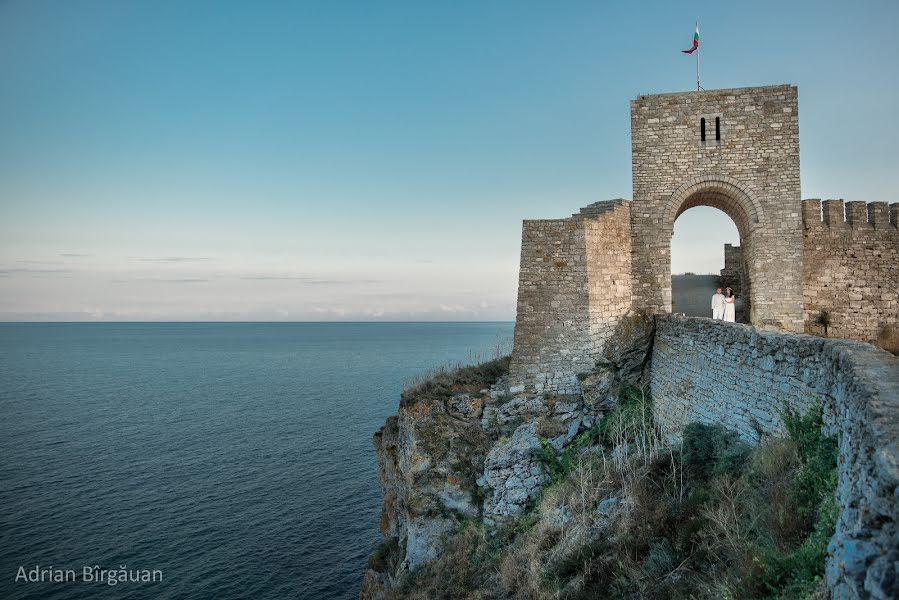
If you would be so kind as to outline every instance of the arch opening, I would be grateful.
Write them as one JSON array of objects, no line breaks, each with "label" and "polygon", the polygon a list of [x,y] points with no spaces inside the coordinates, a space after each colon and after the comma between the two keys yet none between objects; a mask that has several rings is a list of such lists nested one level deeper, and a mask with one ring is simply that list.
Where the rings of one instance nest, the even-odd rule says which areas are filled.
[{"label": "arch opening", "polygon": [[741,236],[736,222],[725,212],[708,204],[698,203],[694,206],[681,209],[675,221],[671,241],[671,270],[672,312],[695,317],[712,317],[711,300],[718,287],[724,290],[729,286],[736,298],[734,319],[738,322],[748,322],[743,288],[745,268],[742,258]]},{"label": "arch opening", "polygon": [[[748,323],[752,322],[752,284],[754,263],[753,233],[758,230],[763,218],[758,202],[753,199],[739,183],[726,177],[719,178],[703,176],[685,183],[670,196],[664,211],[662,226],[668,234],[663,253],[667,259],[661,281],[668,311],[684,313],[701,311],[694,316],[711,316],[711,297],[718,283],[725,287],[730,285],[739,299],[738,320]],[[709,207],[721,212],[720,218],[729,219],[738,234],[729,247],[725,247],[726,241],[715,235],[708,236],[701,230],[695,233],[695,237],[707,239],[710,245],[719,244],[721,248],[706,246],[706,251],[723,256],[716,278],[707,277],[693,282],[678,280],[678,299],[673,294],[672,273],[678,274],[676,267],[672,269],[672,243],[675,233],[674,224],[686,212],[697,207]],[[698,294],[704,294],[710,285],[714,285],[705,303],[707,307],[703,315],[701,309],[703,303]],[[693,218],[687,216],[687,223]]]}]

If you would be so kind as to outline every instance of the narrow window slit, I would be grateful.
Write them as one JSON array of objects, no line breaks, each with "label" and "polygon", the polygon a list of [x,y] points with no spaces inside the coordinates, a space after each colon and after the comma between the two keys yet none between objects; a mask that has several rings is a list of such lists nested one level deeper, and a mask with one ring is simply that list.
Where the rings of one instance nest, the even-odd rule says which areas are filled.
[{"label": "narrow window slit", "polygon": [[701,142],[705,142],[706,140],[706,122],[705,118],[701,118],[700,123]]},{"label": "narrow window slit", "polygon": [[720,119],[719,117],[715,117],[715,139],[716,141],[720,141],[721,137],[720,133]]}]

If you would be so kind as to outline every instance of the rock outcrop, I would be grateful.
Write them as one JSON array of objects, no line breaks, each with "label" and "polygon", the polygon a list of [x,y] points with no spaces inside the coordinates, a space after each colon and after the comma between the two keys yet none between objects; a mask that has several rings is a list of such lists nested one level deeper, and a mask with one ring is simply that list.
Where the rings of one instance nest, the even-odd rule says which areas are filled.
[{"label": "rock outcrop", "polygon": [[620,385],[641,378],[653,338],[651,318],[636,315],[624,320],[607,353],[608,359],[580,378],[581,391],[573,394],[538,393],[537,389],[511,384],[505,376],[508,358],[439,375],[403,394],[398,414],[389,418],[373,439],[378,458],[380,482],[384,497],[380,527],[385,540],[370,559],[361,595],[365,599],[383,598],[409,571],[438,557],[447,538],[467,519],[479,518],[489,526],[501,525],[520,516],[533,503],[549,479],[541,454],[545,440],[559,453],[582,431],[593,426],[604,413],[614,407]]}]

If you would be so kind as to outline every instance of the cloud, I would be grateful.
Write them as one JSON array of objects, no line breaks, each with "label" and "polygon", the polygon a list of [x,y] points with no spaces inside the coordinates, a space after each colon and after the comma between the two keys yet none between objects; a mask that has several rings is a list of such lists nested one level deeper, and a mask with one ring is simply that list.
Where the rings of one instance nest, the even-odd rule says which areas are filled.
[{"label": "cloud", "polygon": [[452,305],[440,304],[439,308],[443,312],[451,313],[466,312],[475,312],[462,305]]},{"label": "cloud", "polygon": [[204,278],[193,278],[189,277],[181,278],[169,278],[147,277],[138,277],[136,278],[112,280],[112,283],[118,284],[122,284],[138,282],[148,282],[171,283],[179,284],[200,283],[206,283],[211,280]]},{"label": "cloud", "polygon": [[[3,274],[52,274],[69,273],[73,272],[73,269],[65,268],[50,268],[46,269],[36,268],[14,267],[0,270]],[[21,262],[29,262],[27,261],[18,261]]]},{"label": "cloud", "polygon": [[245,280],[270,281],[294,281],[310,285],[334,285],[357,284],[372,284],[381,283],[381,280],[367,279],[331,279],[302,276],[255,275],[253,276],[241,276],[240,279]]},{"label": "cloud", "polygon": [[72,253],[62,253],[58,256],[70,258],[81,258],[90,257],[94,256],[92,254]]},{"label": "cloud", "polygon": [[208,257],[199,257],[177,256],[172,256],[168,257],[139,257],[135,259],[142,262],[155,262],[172,263],[195,262],[210,261],[215,259]]},{"label": "cloud", "polygon": [[346,316],[348,311],[342,307],[314,307],[314,312],[323,315],[332,315],[337,316],[342,318]]}]

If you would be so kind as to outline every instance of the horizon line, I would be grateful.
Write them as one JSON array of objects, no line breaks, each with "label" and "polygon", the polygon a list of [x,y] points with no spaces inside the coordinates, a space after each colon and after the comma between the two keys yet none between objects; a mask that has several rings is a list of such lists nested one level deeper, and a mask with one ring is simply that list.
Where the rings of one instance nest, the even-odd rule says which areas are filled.
[{"label": "horizon line", "polygon": [[0,325],[13,324],[152,324],[399,324],[422,323],[448,324],[457,323],[515,323],[515,319],[510,320],[345,320],[293,321],[289,320],[279,321],[241,321],[237,320],[229,321],[151,320],[137,320],[105,321],[95,320],[73,321],[48,321],[32,320],[6,321],[0,320]]}]

